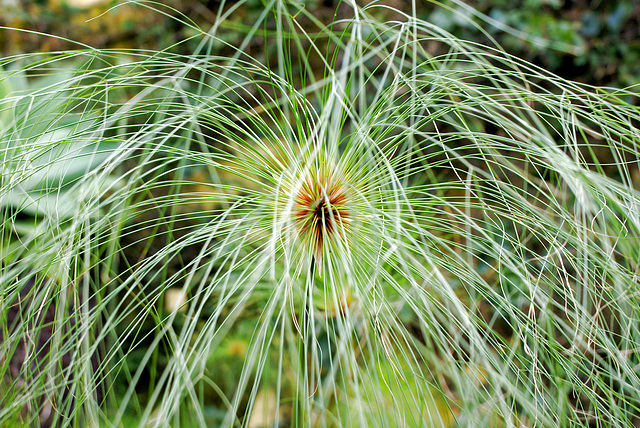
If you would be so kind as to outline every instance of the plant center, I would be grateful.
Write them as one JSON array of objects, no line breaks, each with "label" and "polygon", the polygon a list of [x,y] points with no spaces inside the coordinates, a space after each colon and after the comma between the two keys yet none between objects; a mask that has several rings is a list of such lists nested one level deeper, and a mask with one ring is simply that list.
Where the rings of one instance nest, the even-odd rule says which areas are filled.
[{"label": "plant center", "polygon": [[326,247],[326,243],[334,244],[343,237],[348,230],[350,215],[348,204],[348,197],[345,186],[336,175],[326,173],[329,171],[323,171],[319,174],[309,176],[302,184],[295,199],[294,222],[299,235],[302,242],[309,246],[316,260],[320,260]]}]

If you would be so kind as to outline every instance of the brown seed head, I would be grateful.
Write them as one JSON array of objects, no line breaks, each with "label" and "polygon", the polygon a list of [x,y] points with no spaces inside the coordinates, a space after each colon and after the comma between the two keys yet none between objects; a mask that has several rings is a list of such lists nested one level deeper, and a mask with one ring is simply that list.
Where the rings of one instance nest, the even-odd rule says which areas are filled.
[{"label": "brown seed head", "polygon": [[347,186],[336,172],[324,167],[309,173],[302,183],[295,196],[293,211],[293,220],[301,240],[311,246],[317,264],[321,260],[326,241],[334,243],[343,238],[344,234],[349,227],[351,215],[348,204],[349,196]]}]

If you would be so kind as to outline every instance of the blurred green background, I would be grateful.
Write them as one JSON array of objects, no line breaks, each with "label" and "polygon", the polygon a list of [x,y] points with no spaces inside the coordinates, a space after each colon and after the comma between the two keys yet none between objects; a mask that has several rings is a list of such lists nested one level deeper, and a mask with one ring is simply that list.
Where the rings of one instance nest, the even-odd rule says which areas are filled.
[{"label": "blurred green background", "polygon": [[[457,36],[480,43],[492,45],[496,42],[509,53],[525,59],[565,78],[591,84],[624,87],[637,85],[640,68],[640,2],[632,0],[491,0],[457,3],[449,1],[432,2],[416,1],[417,15]],[[138,2],[134,3],[105,0],[1,0],[0,5],[0,25],[40,32],[42,36],[29,32],[13,31],[0,33],[0,47],[4,56],[22,52],[46,52],[79,47],[75,41],[99,48],[165,49],[193,35],[198,27],[206,32],[214,22],[219,12],[233,10],[225,25],[230,43],[242,37],[242,27],[252,23],[263,10],[264,0],[252,0],[239,5],[233,1],[186,1],[170,0],[157,3]],[[328,23],[346,13],[349,7],[345,2],[337,0],[298,0],[320,20]],[[398,10],[411,11],[411,1],[383,0],[374,3],[389,5]],[[184,27],[174,18],[179,16],[195,23],[191,28]],[[397,12],[379,18],[389,20],[400,19]],[[255,45],[247,47],[257,53],[260,48],[258,40]],[[181,43],[179,49],[189,50],[189,43]],[[163,13],[153,10],[161,5]],[[494,27],[486,25],[487,17]]]}]

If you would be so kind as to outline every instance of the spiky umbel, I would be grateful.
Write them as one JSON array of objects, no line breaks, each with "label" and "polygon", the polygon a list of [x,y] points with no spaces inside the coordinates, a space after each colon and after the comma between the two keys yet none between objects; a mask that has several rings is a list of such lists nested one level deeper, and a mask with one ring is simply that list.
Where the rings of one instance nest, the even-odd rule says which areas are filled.
[{"label": "spiky umbel", "polygon": [[321,165],[309,172],[296,190],[292,213],[293,221],[302,242],[310,248],[317,264],[321,262],[326,244],[334,244],[345,237],[349,230],[352,214],[349,208],[349,191],[345,178],[338,170],[326,165]]}]

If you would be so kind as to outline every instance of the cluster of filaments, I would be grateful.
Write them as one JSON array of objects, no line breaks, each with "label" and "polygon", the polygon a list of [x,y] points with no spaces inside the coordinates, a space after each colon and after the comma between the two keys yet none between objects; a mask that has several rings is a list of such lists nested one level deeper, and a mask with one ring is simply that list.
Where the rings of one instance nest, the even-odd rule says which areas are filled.
[{"label": "cluster of filaments", "polygon": [[344,242],[349,231],[352,215],[349,205],[350,192],[344,176],[339,170],[328,165],[321,164],[310,170],[291,188],[289,197],[293,198],[293,204],[291,212],[292,223],[300,240],[305,247],[310,250],[317,265],[321,261],[326,252],[331,248],[336,248],[337,242]]}]

